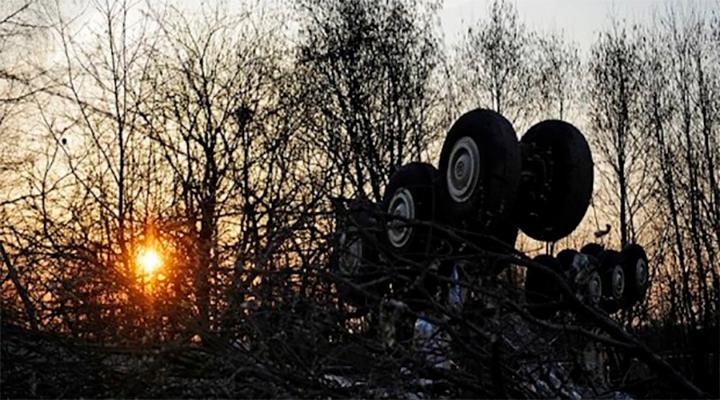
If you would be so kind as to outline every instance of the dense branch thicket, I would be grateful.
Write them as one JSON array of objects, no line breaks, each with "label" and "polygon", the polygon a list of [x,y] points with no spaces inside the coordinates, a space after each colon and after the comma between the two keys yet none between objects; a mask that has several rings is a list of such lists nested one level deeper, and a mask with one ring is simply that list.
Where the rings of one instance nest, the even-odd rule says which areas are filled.
[{"label": "dense branch thicket", "polygon": [[[41,0],[13,0],[0,4],[0,250],[2,270],[2,392],[7,397],[399,397],[420,394],[436,397],[547,397],[522,383],[547,372],[546,365],[576,362],[588,350],[604,354],[610,376],[595,376],[579,366],[573,370],[590,389],[580,395],[598,397],[613,389],[649,397],[718,394],[718,312],[720,293],[720,13],[708,4],[675,6],[639,26],[618,20],[598,36],[585,60],[561,32],[535,32],[525,26],[510,2],[496,0],[453,49],[444,49],[437,19],[440,4],[431,1],[297,0],[280,8],[245,3],[235,12],[220,6],[203,6],[194,12],[120,0],[71,4],[87,17],[71,18],[66,9]],[[597,178],[593,208],[571,239],[578,247],[607,223],[612,231],[600,240],[609,247],[642,242],[653,266],[649,299],[611,319],[579,305],[559,324],[538,320],[528,310],[520,286],[489,276],[461,282],[471,294],[460,309],[427,294],[430,310],[425,314],[449,339],[440,349],[454,365],[440,370],[402,334],[420,315],[390,293],[368,308],[350,306],[337,299],[338,277],[334,257],[342,242],[335,226],[347,198],[379,202],[392,172],[407,162],[435,160],[448,126],[464,111],[480,107],[504,113],[520,133],[541,119],[566,119],[582,129],[592,144]],[[160,250],[163,264],[158,272],[144,271],[136,260],[148,247]],[[498,256],[476,248],[463,256],[477,267],[497,260]],[[510,258],[518,270],[540,268],[519,252]]]}]

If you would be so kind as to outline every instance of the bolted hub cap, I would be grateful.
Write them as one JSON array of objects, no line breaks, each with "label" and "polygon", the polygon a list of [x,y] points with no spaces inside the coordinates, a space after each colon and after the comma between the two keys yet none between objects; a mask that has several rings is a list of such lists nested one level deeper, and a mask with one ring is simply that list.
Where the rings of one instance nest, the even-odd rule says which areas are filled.
[{"label": "bolted hub cap", "polygon": [[468,200],[475,191],[480,173],[480,154],[476,143],[470,137],[463,137],[454,144],[450,157],[446,177],[448,190],[452,199],[457,202],[463,202]]},{"label": "bolted hub cap", "polygon": [[[389,208],[387,212],[392,215],[411,220],[415,218],[415,207],[413,197],[409,190],[405,188],[401,188],[400,190],[396,191],[389,204]],[[408,226],[407,222],[403,220],[394,220],[389,223],[388,238],[390,242],[394,247],[399,248],[405,245],[409,240],[412,234],[413,228]]]},{"label": "bolted hub cap", "polygon": [[643,290],[646,288],[648,280],[648,271],[647,264],[645,260],[641,258],[637,261],[635,270],[636,282],[638,289]]},{"label": "bolted hub cap", "polygon": [[617,265],[613,268],[612,277],[612,294],[615,299],[620,299],[623,295],[624,291],[624,287],[625,281],[624,272],[621,266]]}]

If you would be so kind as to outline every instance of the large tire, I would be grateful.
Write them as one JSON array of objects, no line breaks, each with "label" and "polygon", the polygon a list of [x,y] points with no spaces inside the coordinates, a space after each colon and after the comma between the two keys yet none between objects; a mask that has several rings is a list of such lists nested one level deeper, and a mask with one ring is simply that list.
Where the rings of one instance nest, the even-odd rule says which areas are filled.
[{"label": "large tire", "polygon": [[622,267],[625,273],[625,296],[623,300],[623,307],[629,307],[644,300],[646,295],[649,284],[649,265],[646,253],[642,246],[635,244],[629,244],[621,251],[622,259]]},{"label": "large tire", "polygon": [[585,245],[580,249],[581,253],[595,257],[599,259],[605,250],[604,246],[600,244],[596,243],[589,243]]},{"label": "large tire", "polygon": [[430,295],[438,285],[437,271],[432,269],[435,255],[439,241],[436,216],[438,215],[436,201],[437,171],[432,165],[425,163],[410,163],[397,170],[390,179],[385,191],[382,204],[383,224],[380,240],[393,268],[392,281],[394,295],[409,304],[415,311],[428,302]]},{"label": "large tire", "polygon": [[587,141],[577,128],[567,122],[556,120],[546,120],[532,126],[522,138],[523,152],[523,174],[529,178],[523,180],[520,187],[516,212],[514,217],[522,231],[534,239],[545,241],[556,241],[568,235],[576,228],[583,218],[589,205],[593,189],[593,164],[592,155]]},{"label": "large tire", "polygon": [[617,312],[621,307],[626,286],[625,281],[625,275],[622,266],[622,257],[619,252],[612,250],[606,250],[603,254],[601,261],[601,274],[603,281],[603,296],[600,307],[610,314]]},{"label": "large tire", "polygon": [[338,226],[338,246],[333,263],[332,271],[337,278],[335,283],[340,301],[368,311],[389,289],[389,281],[382,279],[385,274],[380,265],[378,245],[376,237],[378,229],[377,217],[379,213],[377,206],[367,201],[354,200],[340,216]]},{"label": "large tire", "polygon": [[591,255],[588,255],[588,262],[590,270],[592,271],[585,288],[585,297],[588,303],[596,307],[600,305],[603,287],[602,278],[600,274],[600,261],[595,257]]},{"label": "large tire", "polygon": [[385,191],[382,203],[382,211],[386,222],[380,237],[383,244],[392,255],[415,261],[423,261],[429,259],[437,242],[437,233],[433,226],[436,222],[437,209],[436,198],[436,190],[437,170],[431,164],[414,162],[406,165],[397,170],[390,179]]},{"label": "large tire", "polygon": [[[442,212],[447,216],[447,220],[458,227],[471,228],[476,231],[483,231],[482,227],[492,222],[490,217],[498,215],[509,215],[509,211],[513,207],[519,185],[521,160],[519,147],[516,134],[510,122],[501,115],[493,111],[482,109],[476,109],[461,116],[451,128],[444,142],[439,163],[440,184],[439,190]],[[480,224],[474,228],[469,224]]]},{"label": "large tire", "polygon": [[[537,318],[543,319],[547,319],[553,316],[558,310],[555,303],[559,303],[562,299],[561,293],[553,279],[542,272],[532,268],[528,268],[525,281],[525,292],[526,300],[529,306],[530,313]],[[563,273],[560,263],[555,257],[548,255],[539,255],[532,260],[548,267],[557,273],[562,275]]]},{"label": "large tire", "polygon": [[576,288],[575,282],[575,278],[580,271],[581,266],[576,257],[579,253],[572,249],[564,249],[558,253],[557,258],[562,268],[564,274],[568,279],[568,283],[574,291]]}]

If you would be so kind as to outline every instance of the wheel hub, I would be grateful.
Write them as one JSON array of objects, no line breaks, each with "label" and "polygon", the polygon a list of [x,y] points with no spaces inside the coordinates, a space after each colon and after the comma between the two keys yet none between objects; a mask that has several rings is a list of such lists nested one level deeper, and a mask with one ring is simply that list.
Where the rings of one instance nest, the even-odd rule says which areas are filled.
[{"label": "wheel hub", "polygon": [[[399,217],[403,219],[411,220],[415,218],[415,208],[413,196],[408,189],[402,188],[395,193],[390,202],[388,212],[390,215]],[[395,219],[389,223],[388,236],[389,241],[394,247],[399,248],[405,245],[409,240],[412,234],[413,228],[408,225],[407,221]]]},{"label": "wheel hub", "polygon": [[451,152],[446,176],[447,182],[448,190],[452,199],[457,202],[463,202],[468,200],[475,191],[480,173],[480,154],[476,143],[470,137],[463,137],[455,143]]},{"label": "wheel hub", "polygon": [[591,304],[598,304],[601,298],[602,292],[602,282],[600,277],[597,272],[593,272],[590,277],[587,284],[587,288],[588,298]]},{"label": "wheel hub", "polygon": [[612,292],[615,299],[620,299],[624,292],[624,288],[625,280],[624,273],[620,265],[615,266],[612,274]]},{"label": "wheel hub", "polygon": [[343,234],[341,238],[341,245],[346,246],[344,251],[342,253],[340,261],[340,270],[344,275],[349,275],[357,272],[360,266],[363,247],[361,239],[357,235],[356,229],[352,229],[347,234]]},{"label": "wheel hub", "polygon": [[635,273],[637,285],[639,289],[643,289],[646,287],[648,279],[647,266],[645,259],[640,258],[636,264]]}]

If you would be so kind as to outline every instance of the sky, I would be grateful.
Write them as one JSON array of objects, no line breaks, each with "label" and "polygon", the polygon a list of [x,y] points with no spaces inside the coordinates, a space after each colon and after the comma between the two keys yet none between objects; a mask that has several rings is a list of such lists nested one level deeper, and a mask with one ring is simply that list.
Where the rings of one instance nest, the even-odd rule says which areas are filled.
[{"label": "sky", "polygon": [[[716,0],[509,0],[515,5],[521,20],[532,30],[540,31],[552,29],[564,32],[567,38],[577,43],[582,52],[587,52],[596,38],[597,34],[610,26],[612,14],[621,19],[625,19],[631,22],[648,23],[656,11],[662,12],[668,5],[693,2],[705,9],[720,8],[720,1]],[[441,25],[447,44],[456,43],[467,28],[474,22],[483,17],[493,0],[446,0],[439,16]]]},{"label": "sky", "polygon": [[[662,11],[672,4],[695,3],[701,7],[710,10],[714,8],[720,9],[720,0],[509,0],[517,8],[521,21],[534,31],[553,30],[564,31],[566,38],[576,42],[583,54],[589,50],[598,33],[609,27],[611,23],[611,15],[633,22],[648,23],[656,11]],[[441,28],[445,36],[446,44],[451,45],[459,40],[466,29],[485,15],[493,0],[444,0],[443,6],[439,13]],[[175,0],[174,2],[189,9],[196,9],[202,4],[223,1],[232,8],[235,3],[231,0]],[[278,5],[282,8],[288,7],[282,4],[283,0],[256,0],[261,3]]]},{"label": "sky", "polygon": [[[598,33],[610,27],[612,15],[629,22],[648,23],[652,18],[654,13],[664,11],[669,5],[693,3],[706,10],[720,9],[720,0],[509,0],[517,8],[521,20],[533,31],[555,30],[564,32],[566,38],[577,43],[583,54],[589,50]],[[440,26],[445,37],[446,44],[451,45],[458,42],[467,28],[485,16],[493,0],[444,0],[442,8],[439,12]],[[204,4],[225,3],[231,10],[240,8],[243,1],[231,0],[163,0],[158,3],[166,2],[192,12],[199,9]],[[271,8],[287,9],[287,3],[293,0],[250,0],[249,3],[257,2]],[[78,4],[67,2],[62,5],[68,8],[79,8]]]}]

